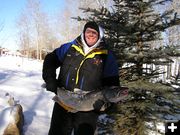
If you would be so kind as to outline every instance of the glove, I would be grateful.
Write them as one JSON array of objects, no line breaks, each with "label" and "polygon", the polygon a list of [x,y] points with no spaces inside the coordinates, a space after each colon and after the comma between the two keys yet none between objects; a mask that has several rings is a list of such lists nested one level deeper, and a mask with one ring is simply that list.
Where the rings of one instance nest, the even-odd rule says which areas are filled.
[{"label": "glove", "polygon": [[103,105],[104,105],[104,101],[100,100],[97,100],[93,105],[95,111],[100,111]]},{"label": "glove", "polygon": [[56,95],[57,91],[57,80],[48,80],[46,83],[46,87],[47,91],[50,91],[55,93]]}]

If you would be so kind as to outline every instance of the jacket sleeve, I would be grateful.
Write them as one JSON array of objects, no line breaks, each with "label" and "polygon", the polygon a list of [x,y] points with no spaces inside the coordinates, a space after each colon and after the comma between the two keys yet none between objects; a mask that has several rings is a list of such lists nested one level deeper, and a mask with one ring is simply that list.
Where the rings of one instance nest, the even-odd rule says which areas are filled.
[{"label": "jacket sleeve", "polygon": [[61,64],[61,62],[59,60],[57,55],[56,54],[56,50],[54,50],[54,51],[46,55],[46,56],[44,60],[42,73],[42,77],[46,83],[51,80],[52,81],[56,81],[56,70]]},{"label": "jacket sleeve", "polygon": [[46,55],[45,59],[44,60],[43,67],[42,76],[45,82],[46,82],[50,80],[55,81],[56,79],[56,69],[61,66],[65,56],[72,43],[67,43],[60,46],[60,47],[56,49],[52,52]]},{"label": "jacket sleeve", "polygon": [[117,62],[114,56],[110,50],[106,59],[106,61],[104,67],[103,83],[103,86],[120,86],[119,75],[119,70]]}]

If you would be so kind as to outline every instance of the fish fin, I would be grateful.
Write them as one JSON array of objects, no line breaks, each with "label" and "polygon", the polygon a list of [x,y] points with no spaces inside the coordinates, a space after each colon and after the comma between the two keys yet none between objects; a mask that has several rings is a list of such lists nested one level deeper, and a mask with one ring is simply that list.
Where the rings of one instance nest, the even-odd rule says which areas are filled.
[{"label": "fish fin", "polygon": [[53,101],[58,102],[59,100],[58,96],[56,94],[52,99]]}]

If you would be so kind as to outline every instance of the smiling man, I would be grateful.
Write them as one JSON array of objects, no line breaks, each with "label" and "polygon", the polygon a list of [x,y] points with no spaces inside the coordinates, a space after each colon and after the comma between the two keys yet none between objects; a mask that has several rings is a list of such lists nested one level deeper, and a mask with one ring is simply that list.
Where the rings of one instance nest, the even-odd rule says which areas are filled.
[{"label": "smiling man", "polygon": [[[118,66],[114,57],[111,51],[107,49],[104,40],[103,41],[104,35],[103,30],[96,22],[90,21],[85,24],[82,34],[73,41],[62,45],[46,56],[43,65],[43,78],[46,83],[46,89],[52,92],[57,93],[57,87],[63,87],[68,90],[76,92],[77,91],[84,91],[89,92],[94,90],[98,90],[104,87],[119,86]],[[103,103],[100,101],[93,105],[94,109],[93,111],[79,112],[75,113],[71,113],[57,103],[54,105],[50,128],[49,135],[71,135],[71,132],[74,131],[74,135],[94,135],[96,124],[99,114],[100,109]],[[56,69],[60,66],[60,71],[57,78],[56,75]]]}]

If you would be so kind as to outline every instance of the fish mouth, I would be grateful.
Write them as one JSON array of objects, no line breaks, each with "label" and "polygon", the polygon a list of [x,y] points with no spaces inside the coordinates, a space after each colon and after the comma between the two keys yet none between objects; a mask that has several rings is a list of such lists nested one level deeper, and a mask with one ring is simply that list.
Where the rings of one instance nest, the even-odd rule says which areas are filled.
[{"label": "fish mouth", "polygon": [[127,96],[128,94],[128,90],[122,90],[124,91],[120,91],[118,94],[119,96],[124,95],[122,96]]},{"label": "fish mouth", "polygon": [[115,97],[108,100],[111,101],[109,102],[116,103],[125,99],[128,97],[128,90],[122,90],[124,91],[119,91]]}]

